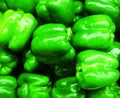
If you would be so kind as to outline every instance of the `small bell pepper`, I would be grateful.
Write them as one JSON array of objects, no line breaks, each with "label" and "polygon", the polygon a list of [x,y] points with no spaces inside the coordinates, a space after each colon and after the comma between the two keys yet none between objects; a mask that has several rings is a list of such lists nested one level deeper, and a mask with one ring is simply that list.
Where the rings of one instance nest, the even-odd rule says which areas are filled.
[{"label": "small bell pepper", "polygon": [[114,18],[118,17],[120,10],[119,9],[120,5],[120,1],[118,0],[85,0],[85,8],[86,10],[95,14],[104,14],[109,15],[112,19],[116,19]]},{"label": "small bell pepper", "polygon": [[72,28],[74,34],[72,38],[72,42],[73,46],[77,48],[78,49],[82,48],[85,49],[96,49],[105,50],[109,48],[110,48],[113,43],[114,39],[115,25],[110,17],[106,15],[101,14],[99,15],[93,15],[86,17],[80,19],[74,24],[73,29]]},{"label": "small bell pepper", "polygon": [[24,64],[24,69],[27,71],[32,72],[38,68],[39,68],[43,65],[41,64],[43,63],[39,62],[38,61],[34,55],[32,54],[31,50],[29,50],[25,52],[23,56],[23,64],[24,62],[23,66]]},{"label": "small bell pepper", "polygon": [[25,12],[34,13],[35,7],[37,3],[38,0],[5,0],[6,3],[9,9],[17,10],[18,9],[23,10]]},{"label": "small bell pepper", "polygon": [[69,24],[73,23],[73,20],[75,16],[76,15],[80,14],[83,8],[83,5],[81,1],[67,0],[39,0],[37,6],[36,5],[36,10],[38,17],[42,20],[40,21],[49,22],[53,22],[62,23],[67,25],[71,25]]},{"label": "small bell pepper", "polygon": [[16,11],[11,10],[7,10],[4,14],[2,18],[0,20],[0,45],[3,45],[7,47],[11,50],[15,52],[18,52],[23,50],[26,46],[31,37],[33,32],[37,25],[37,21],[36,20],[33,16],[33,15],[28,13],[24,13],[22,10]]},{"label": "small bell pepper", "polygon": [[0,11],[4,13],[4,12],[8,10],[8,6],[7,8],[6,4],[4,0],[0,0]]},{"label": "small bell pepper", "polygon": [[0,48],[0,75],[7,75],[11,73],[16,66],[18,62],[18,59],[16,55],[10,51],[1,47]]},{"label": "small bell pepper", "polygon": [[88,96],[88,98],[120,98],[120,87],[115,83],[113,83],[103,88],[97,89],[98,90],[93,90],[89,91]]},{"label": "small bell pepper", "polygon": [[77,82],[75,77],[68,77],[60,79],[55,83],[55,85],[52,90],[52,98],[85,98],[85,94],[83,90],[80,89]]},{"label": "small bell pepper", "polygon": [[80,52],[77,56],[76,73],[76,77],[79,83],[79,86],[84,89],[91,90],[92,90],[104,87],[112,83],[117,81],[119,78],[119,70],[117,70],[117,69],[119,65],[118,59],[114,56],[111,54],[104,52],[96,50],[87,50]]},{"label": "small bell pepper", "polygon": [[67,29],[64,25],[60,24],[56,24],[50,23],[51,24],[46,24],[41,26],[36,29],[33,35],[33,39],[31,43],[31,49],[34,55],[36,55],[37,59],[41,62],[47,64],[56,64],[68,62],[74,59],[75,55],[75,51],[71,44],[70,45],[71,33],[69,29],[67,31]]},{"label": "small bell pepper", "polygon": [[11,76],[0,76],[0,98],[17,98],[16,93],[16,91],[17,83],[15,78]]},{"label": "small bell pepper", "polygon": [[28,73],[22,73],[18,78],[18,85],[19,85],[17,93],[19,98],[50,98],[50,94],[51,90],[49,78],[46,76],[36,74]]}]

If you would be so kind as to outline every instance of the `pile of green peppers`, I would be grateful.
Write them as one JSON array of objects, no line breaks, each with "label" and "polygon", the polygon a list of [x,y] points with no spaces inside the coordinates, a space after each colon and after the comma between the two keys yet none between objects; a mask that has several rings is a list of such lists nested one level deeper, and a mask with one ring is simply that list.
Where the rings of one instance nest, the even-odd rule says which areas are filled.
[{"label": "pile of green peppers", "polygon": [[120,68],[119,66],[120,58],[120,0],[0,0],[0,98],[120,98]]}]

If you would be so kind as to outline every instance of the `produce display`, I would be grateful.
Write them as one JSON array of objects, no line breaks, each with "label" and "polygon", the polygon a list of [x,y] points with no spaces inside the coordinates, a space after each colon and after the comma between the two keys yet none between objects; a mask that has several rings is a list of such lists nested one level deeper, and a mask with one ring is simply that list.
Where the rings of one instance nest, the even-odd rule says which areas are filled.
[{"label": "produce display", "polygon": [[0,0],[0,98],[120,98],[120,33],[120,0]]}]

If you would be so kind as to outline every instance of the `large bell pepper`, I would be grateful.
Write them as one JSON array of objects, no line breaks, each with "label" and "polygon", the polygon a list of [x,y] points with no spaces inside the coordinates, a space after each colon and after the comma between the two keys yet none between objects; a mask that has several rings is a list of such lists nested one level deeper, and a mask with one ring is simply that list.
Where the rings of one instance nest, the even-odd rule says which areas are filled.
[{"label": "large bell pepper", "polygon": [[51,90],[49,78],[46,76],[36,74],[28,73],[22,73],[18,78],[18,85],[21,87],[18,87],[18,91],[17,91],[19,98],[50,98],[50,94]]},{"label": "large bell pepper", "polygon": [[56,64],[68,62],[74,59],[75,55],[75,51],[71,44],[70,43],[71,33],[69,29],[67,31],[67,29],[64,25],[60,24],[56,24],[50,23],[51,24],[46,24],[41,26],[36,29],[33,35],[33,39],[31,45],[31,49],[34,55],[36,55],[39,61],[46,64]]},{"label": "large bell pepper", "polygon": [[16,55],[10,51],[6,49],[0,47],[0,75],[7,75],[11,73],[16,66],[18,62],[18,59]]},{"label": "large bell pepper", "polygon": [[22,12],[24,11],[18,10],[20,11],[7,10],[4,14],[0,20],[0,45],[3,45],[7,47],[11,50],[16,52],[21,51],[25,48],[27,44],[30,39],[30,36],[31,38],[33,32],[37,25],[37,21],[36,20],[33,16],[34,15],[27,13]]},{"label": "large bell pepper", "polygon": [[83,90],[80,89],[77,82],[75,77],[68,77],[60,79],[55,83],[55,85],[52,90],[52,98],[85,98],[85,94]]},{"label": "large bell pepper", "polygon": [[37,6],[36,5],[36,10],[38,17],[42,20],[40,21],[49,22],[53,22],[62,23],[67,25],[71,25],[69,24],[73,23],[73,20],[75,16],[76,15],[80,14],[83,8],[83,3],[82,5],[81,1],[67,0],[39,0]]},{"label": "large bell pepper", "polygon": [[77,56],[76,73],[76,77],[79,83],[80,87],[86,89],[91,90],[101,88],[106,86],[114,82],[116,82],[119,78],[119,70],[117,70],[117,69],[119,65],[118,59],[114,56],[111,54],[104,52],[96,50],[87,50],[80,52]]},{"label": "large bell pepper", "polygon": [[114,39],[115,25],[112,21],[112,20],[109,16],[100,14],[101,15],[93,15],[86,17],[80,19],[74,24],[73,29],[74,34],[72,38],[72,42],[73,46],[79,49],[81,48],[86,49],[88,48],[93,49],[97,49],[104,50],[110,48],[113,43]]},{"label": "large bell pepper", "polygon": [[38,0],[5,0],[6,3],[9,9],[14,9],[15,10],[20,9],[24,11],[25,12],[34,13],[35,7],[37,3]]},{"label": "large bell pepper", "polygon": [[115,83],[113,83],[105,87],[95,90],[93,90],[89,91],[88,96],[88,98],[120,98],[120,87]]},{"label": "large bell pepper", "polygon": [[16,91],[17,83],[15,78],[11,76],[0,76],[0,98],[17,98],[16,93]]},{"label": "large bell pepper", "polygon": [[118,17],[120,10],[119,11],[120,4],[120,0],[85,0],[85,6],[86,10],[95,14],[104,14],[109,15],[112,19],[116,19],[114,18]]}]

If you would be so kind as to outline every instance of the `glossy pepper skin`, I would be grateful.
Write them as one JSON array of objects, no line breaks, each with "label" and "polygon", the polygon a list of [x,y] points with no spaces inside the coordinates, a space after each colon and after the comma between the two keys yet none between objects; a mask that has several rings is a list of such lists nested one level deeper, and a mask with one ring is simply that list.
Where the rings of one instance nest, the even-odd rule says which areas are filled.
[{"label": "glossy pepper skin", "polygon": [[19,98],[50,98],[50,91],[51,91],[49,78],[46,76],[36,74],[28,73],[22,73],[19,77],[17,81],[18,81],[18,85],[21,87],[19,87],[17,93],[18,91],[18,94]]},{"label": "glossy pepper skin", "polygon": [[36,55],[39,61],[46,64],[56,64],[63,63],[73,60],[75,56],[75,51],[71,44],[70,43],[71,36],[71,32],[68,32],[71,30],[68,30],[63,24],[59,24],[49,23],[51,24],[46,24],[41,26],[36,29],[33,35],[33,39],[31,43],[31,49],[34,55]]},{"label": "glossy pepper skin", "polygon": [[4,0],[0,0],[0,11],[4,13],[7,9],[8,11],[8,6],[7,8],[6,4]]},{"label": "glossy pepper skin", "polygon": [[105,50],[111,47],[112,43],[113,45],[114,37],[115,25],[110,17],[106,15],[100,14],[98,15],[93,15],[82,18],[77,21],[74,25],[72,29],[74,33],[73,37],[72,38],[72,42],[73,46],[79,49],[81,48],[86,49],[94,49]]},{"label": "glossy pepper skin", "polygon": [[85,98],[84,90],[83,92],[79,87],[75,77],[65,77],[67,78],[63,78],[58,80],[57,81],[55,84],[54,88],[52,90],[52,98]]},{"label": "glossy pepper skin", "polygon": [[14,9],[15,10],[20,9],[24,11],[25,12],[33,13],[35,9],[35,7],[37,3],[38,0],[5,0],[6,3],[9,9]]},{"label": "glossy pepper skin", "polygon": [[11,76],[0,76],[0,98],[17,98],[16,95],[16,90],[15,90],[17,86],[17,83],[15,78]]},{"label": "glossy pepper skin", "polygon": [[30,39],[31,36],[33,32],[37,25],[37,22],[33,15],[29,14],[30,13],[25,13],[21,10],[17,11],[9,10],[7,10],[3,15],[0,21],[0,45],[3,45],[7,47],[11,50],[15,52],[18,52],[24,50],[24,49],[26,46],[26,45]]},{"label": "glossy pepper skin", "polygon": [[23,58],[24,65],[24,69],[27,71],[32,72],[41,66],[43,65],[41,64],[43,63],[39,62],[38,61],[34,55],[32,54],[31,50],[28,50],[28,52],[27,50],[23,56],[24,60]]},{"label": "glossy pepper skin", "polygon": [[76,15],[80,14],[83,8],[83,3],[82,5],[81,1],[67,0],[39,0],[37,5],[36,7],[36,11],[38,16],[42,21],[47,22],[51,22],[62,23],[67,25],[71,25],[69,24],[73,23],[73,20],[75,16]]},{"label": "glossy pepper skin", "polygon": [[10,51],[0,47],[0,75],[7,75],[11,73],[16,66],[18,62],[18,59],[16,55]]},{"label": "glossy pepper skin", "polygon": [[76,73],[76,77],[79,83],[80,87],[88,90],[92,90],[104,87],[118,80],[119,76],[119,71],[117,69],[119,65],[118,59],[114,56],[111,54],[104,52],[96,50],[87,50],[80,52],[77,56]]},{"label": "glossy pepper skin", "polygon": [[113,19],[116,19],[114,18],[118,17],[120,10],[119,12],[120,2],[119,0],[85,0],[85,6],[86,10],[93,13],[94,14],[105,14],[109,16]]},{"label": "glossy pepper skin", "polygon": [[120,98],[120,87],[117,85],[113,83],[103,88],[97,89],[98,90],[93,90],[89,91],[88,97],[89,96],[88,98]]}]

